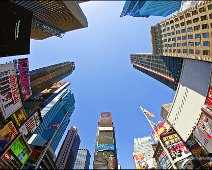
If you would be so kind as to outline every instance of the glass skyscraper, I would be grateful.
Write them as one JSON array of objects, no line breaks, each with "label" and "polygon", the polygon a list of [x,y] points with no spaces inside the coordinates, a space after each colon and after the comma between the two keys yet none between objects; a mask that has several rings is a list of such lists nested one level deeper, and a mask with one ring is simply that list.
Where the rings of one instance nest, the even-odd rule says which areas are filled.
[{"label": "glass skyscraper", "polygon": [[134,68],[148,75],[166,85],[174,90],[176,90],[178,85],[181,73],[182,66],[183,62],[183,59],[179,57],[158,56],[156,56],[149,54],[131,54],[131,64],[132,62]]},{"label": "glass skyscraper", "polygon": [[89,151],[88,149],[84,149],[80,148],[78,151],[74,166],[73,170],[74,169],[89,169],[90,161],[91,156]]}]

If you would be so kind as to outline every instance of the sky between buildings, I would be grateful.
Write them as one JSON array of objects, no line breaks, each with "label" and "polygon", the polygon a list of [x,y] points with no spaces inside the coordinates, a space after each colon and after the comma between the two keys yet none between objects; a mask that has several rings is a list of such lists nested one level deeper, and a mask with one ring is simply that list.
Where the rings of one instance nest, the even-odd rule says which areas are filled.
[{"label": "sky between buildings", "polygon": [[74,94],[76,102],[76,108],[71,118],[71,121],[66,131],[65,135],[72,125],[77,126],[81,141],[80,147],[89,149],[92,156],[90,168],[93,168],[93,157],[96,138],[97,123],[101,112],[111,112],[113,119],[116,135],[118,162],[123,168],[134,168],[132,156],[133,148],[133,138],[150,135],[151,129],[144,116],[139,109],[139,105],[155,114],[156,118],[150,119],[157,123],[161,119],[160,114],[161,105],[172,102],[174,95],[174,91],[150,77],[134,69],[130,63],[130,53],[139,53],[152,52],[151,44],[150,27],[163,20],[163,17],[136,18],[128,16],[121,18],[119,17],[124,5],[124,1],[91,1],[80,4],[81,7],[88,20],[88,28],[80,29],[66,33],[63,38],[53,37],[41,41],[35,40],[31,40],[30,55],[24,56],[1,58],[1,63],[17,58],[29,57],[30,70],[70,60],[75,62],[76,69],[71,76],[67,77],[64,81],[69,81],[71,84],[69,88]]}]

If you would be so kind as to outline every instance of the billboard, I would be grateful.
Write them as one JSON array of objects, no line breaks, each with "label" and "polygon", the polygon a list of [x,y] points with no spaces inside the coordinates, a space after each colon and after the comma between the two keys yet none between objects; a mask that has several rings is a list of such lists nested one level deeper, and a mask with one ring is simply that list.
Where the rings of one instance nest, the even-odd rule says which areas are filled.
[{"label": "billboard", "polygon": [[160,137],[168,133],[172,128],[171,127],[166,120],[164,120],[160,122],[155,129],[156,130],[152,132],[152,135],[157,142],[157,138],[155,132],[156,132],[159,137]]},{"label": "billboard", "polygon": [[205,102],[205,104],[209,106],[210,107],[212,107],[212,87],[210,87],[208,88],[208,92]]},{"label": "billboard", "polygon": [[22,135],[19,135],[16,140],[15,140],[7,151],[1,156],[2,158],[5,162],[7,164],[12,168],[10,169],[21,169],[29,157],[32,151],[31,150],[31,149]]},{"label": "billboard", "polygon": [[193,133],[198,140],[206,150],[210,153],[212,153],[212,121],[210,116],[206,113],[202,112],[200,119],[197,126],[196,127],[195,131]]},{"label": "billboard", "polygon": [[19,82],[20,88],[22,99],[22,100],[26,101],[25,100],[29,99],[29,98],[32,94],[30,83],[29,68],[28,59],[26,58],[24,59],[19,59],[18,61],[19,77]]},{"label": "billboard", "polygon": [[11,120],[9,123],[5,125],[1,130],[0,128],[0,154],[2,154],[2,153],[7,147],[11,142],[18,134],[18,133],[13,123],[12,122]]},{"label": "billboard", "polygon": [[30,135],[30,133],[31,135],[40,124],[41,122],[41,117],[39,113],[39,111],[36,111],[24,124],[20,127],[19,132],[22,133],[27,139]]},{"label": "billboard", "polygon": [[114,149],[114,144],[98,144],[97,149],[97,151],[112,150],[111,151],[115,150]]},{"label": "billboard", "polygon": [[22,105],[18,87],[17,83],[16,74],[15,63],[10,63],[6,64],[1,64],[0,67],[0,102],[2,113],[5,119],[9,117],[12,113],[19,109]]},{"label": "billboard", "polygon": [[102,112],[100,118],[99,122],[99,126],[106,127],[112,127],[112,117],[110,113],[111,112]]},{"label": "billboard", "polygon": [[144,158],[144,153],[134,153],[133,156],[134,161],[137,169],[143,169],[143,165],[145,161]]},{"label": "billboard", "polygon": [[169,169],[169,168],[171,165],[171,163],[167,156],[166,155],[164,150],[159,156],[158,159],[159,166],[163,169]]},{"label": "billboard", "polygon": [[22,125],[27,118],[26,117],[25,112],[23,107],[19,109],[13,114],[12,113],[12,117],[11,115],[12,119],[16,126],[18,126],[18,127]]},{"label": "billboard", "polygon": [[98,143],[101,144],[113,144],[114,143],[113,136],[113,131],[99,131],[98,139]]},{"label": "billboard", "polygon": [[[1,20],[0,29],[0,35],[1,39],[0,44],[0,57],[10,56],[19,55],[29,54],[30,50],[30,37],[31,31],[32,15],[33,15],[31,11],[21,6],[16,4],[9,1],[1,1],[0,6],[0,13],[1,17],[0,22]],[[8,18],[10,19],[5,19]]]},{"label": "billboard", "polygon": [[193,137],[191,138],[186,141],[186,145],[195,157],[201,157],[203,152],[204,153],[205,153],[203,149]]}]

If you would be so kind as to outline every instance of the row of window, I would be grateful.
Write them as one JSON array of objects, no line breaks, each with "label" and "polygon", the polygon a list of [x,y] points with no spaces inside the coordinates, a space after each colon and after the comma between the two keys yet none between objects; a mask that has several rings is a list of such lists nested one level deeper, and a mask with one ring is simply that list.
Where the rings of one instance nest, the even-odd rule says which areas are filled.
[{"label": "row of window", "polygon": [[[189,43],[185,42],[182,42],[184,43],[180,43],[166,44],[162,45],[163,49],[165,47],[177,47],[175,46],[180,47],[182,44],[183,47],[188,46],[193,46],[194,48],[194,44],[196,46],[200,46],[201,44],[201,42],[194,42],[196,43],[192,42],[187,42]],[[208,41],[203,41],[203,46],[210,46],[210,42]]]},{"label": "row of window", "polygon": [[[194,50],[195,52],[195,54],[200,54],[201,50],[186,49],[172,49],[174,50],[170,49],[169,50],[167,49],[163,50],[162,51],[162,52],[166,52],[167,54],[167,52],[172,53],[185,53],[194,54]],[[208,50],[202,50],[202,54],[205,55],[210,55],[210,51]]]},{"label": "row of window", "polygon": [[[170,20],[170,23],[168,20],[167,22],[162,24],[161,27],[163,27],[168,25],[174,23],[174,21],[176,22],[180,20],[178,19],[183,20],[184,19],[184,15],[181,15],[179,18],[175,18],[174,20]],[[193,10],[190,14],[189,12],[185,14],[185,16],[186,18],[191,17],[191,13],[192,13],[192,17],[193,16],[198,14],[198,11],[197,10]],[[202,7],[200,8],[199,9],[199,13],[206,12],[206,7]],[[207,5],[207,9],[210,10],[212,9],[212,4],[208,4],[210,5]],[[205,20],[203,15],[203,20],[201,21]]]}]

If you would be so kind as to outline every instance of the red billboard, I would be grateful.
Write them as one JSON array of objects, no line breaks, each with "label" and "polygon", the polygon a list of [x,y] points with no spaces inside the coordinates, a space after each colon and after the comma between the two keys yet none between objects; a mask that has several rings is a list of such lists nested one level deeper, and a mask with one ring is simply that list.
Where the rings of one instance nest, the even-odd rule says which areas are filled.
[{"label": "red billboard", "polygon": [[26,58],[24,59],[19,59],[18,61],[19,77],[19,82],[20,88],[22,99],[22,100],[26,101],[25,100],[29,99],[29,97],[30,97],[32,93],[30,83],[29,68],[28,59]]},{"label": "red billboard", "polygon": [[9,63],[7,64],[1,64],[0,67],[0,106],[2,113],[3,117],[6,119],[22,106],[22,104],[20,96],[17,82],[16,75],[15,63]]},{"label": "red billboard", "polygon": [[209,87],[207,96],[205,102],[205,104],[209,106],[210,107],[212,107],[212,87]]},{"label": "red billboard", "polygon": [[112,117],[110,112],[102,112],[100,117],[99,124],[100,127],[111,127],[112,125]]}]

